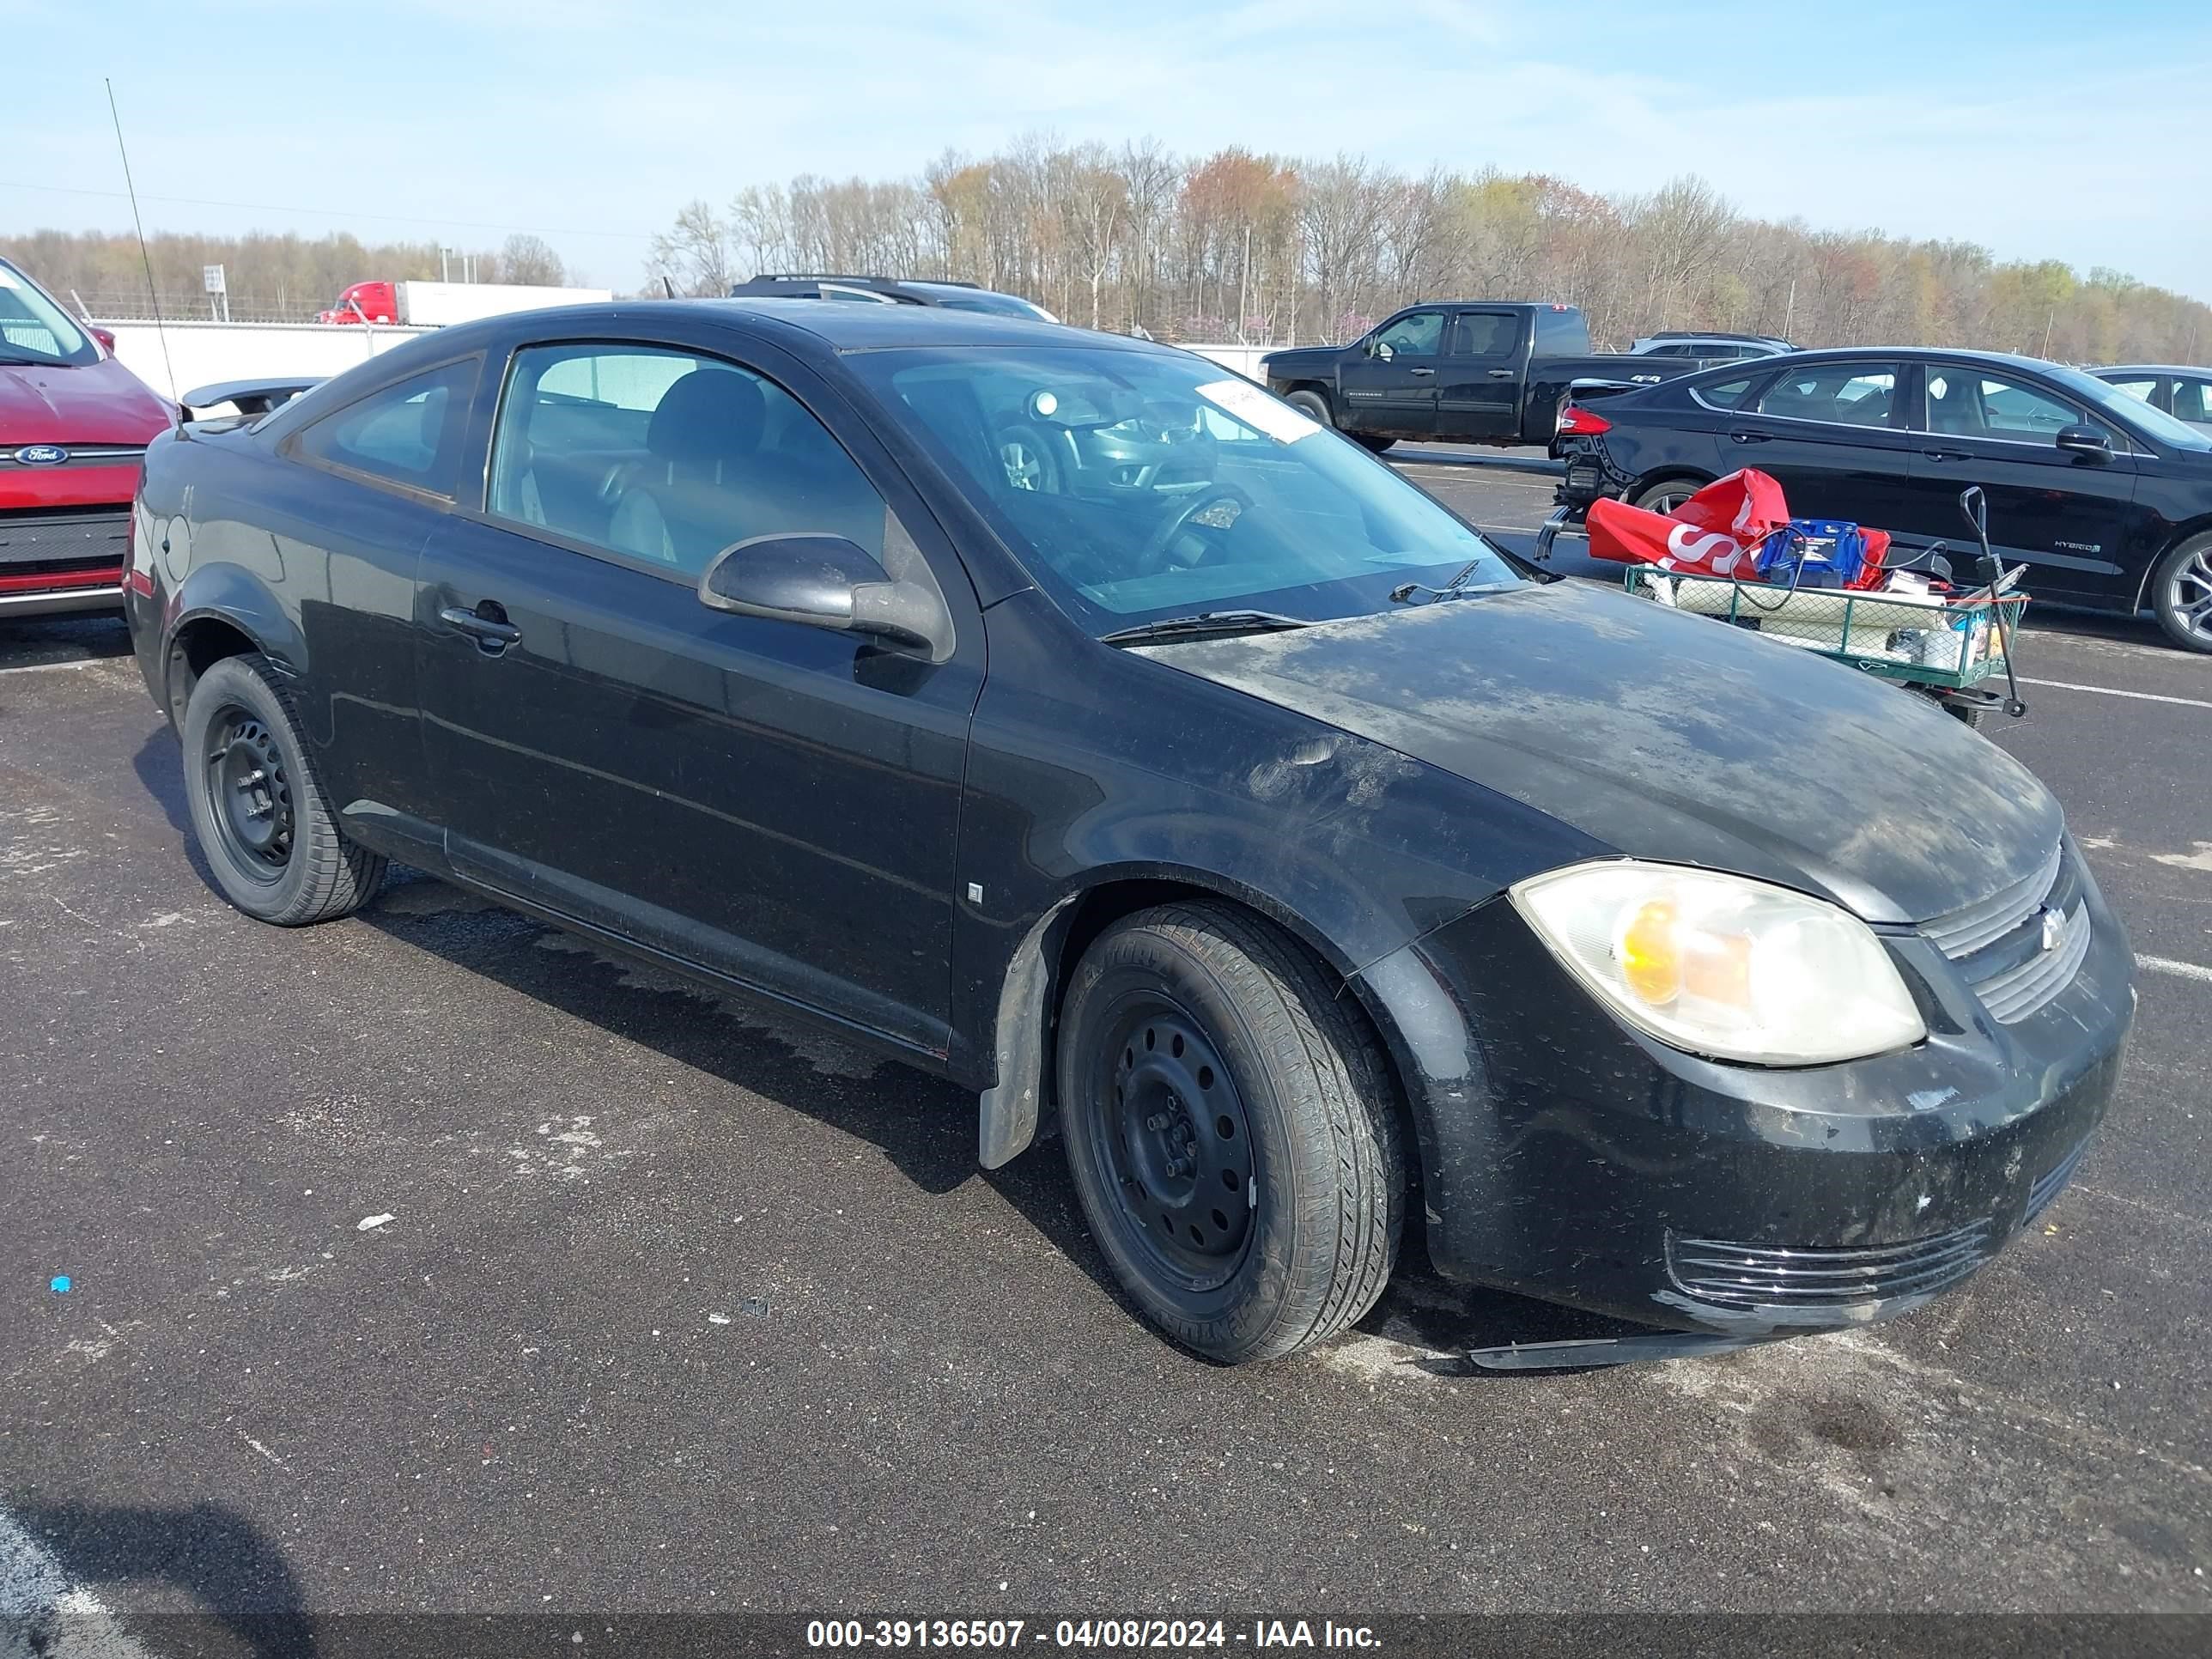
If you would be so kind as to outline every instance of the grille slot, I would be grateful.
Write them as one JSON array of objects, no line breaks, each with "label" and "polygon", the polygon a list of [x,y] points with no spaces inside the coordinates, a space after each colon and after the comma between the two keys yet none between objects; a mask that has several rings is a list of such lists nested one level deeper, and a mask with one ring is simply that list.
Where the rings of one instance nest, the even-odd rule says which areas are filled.
[{"label": "grille slot", "polygon": [[[2037,1012],[2070,984],[2087,955],[2093,931],[2087,908],[2081,896],[2081,877],[2062,842],[2031,874],[1980,902],[1923,925],[1920,931],[1955,963],[1991,1015],[2001,1023],[2016,1024]],[[2050,949],[2044,946],[2045,911],[2062,918],[2059,937]]]},{"label": "grille slot", "polygon": [[2058,877],[2063,857],[2063,842],[2028,876],[2001,890],[1990,897],[1923,925],[1921,931],[1953,960],[1967,957],[2021,926],[2040,908]]},{"label": "grille slot", "polygon": [[1934,1293],[1966,1278],[1994,1253],[1993,1224],[1984,1219],[1925,1239],[1885,1246],[1784,1248],[1669,1235],[1666,1244],[1668,1276],[1686,1296],[1708,1304],[1733,1308],[1806,1308],[1831,1307],[1900,1296]]},{"label": "grille slot", "polygon": [[2079,904],[2065,920],[2058,945],[2052,950],[2043,951],[2013,968],[1977,983],[1975,989],[1991,1014],[2002,1023],[2018,1023],[2046,1004],[2070,982],[2086,957],[2090,941],[2091,924],[2086,904]]},{"label": "grille slot", "polygon": [[128,556],[131,518],[126,508],[90,514],[50,516],[0,514],[0,568],[46,562],[100,561],[112,564],[121,564]]}]

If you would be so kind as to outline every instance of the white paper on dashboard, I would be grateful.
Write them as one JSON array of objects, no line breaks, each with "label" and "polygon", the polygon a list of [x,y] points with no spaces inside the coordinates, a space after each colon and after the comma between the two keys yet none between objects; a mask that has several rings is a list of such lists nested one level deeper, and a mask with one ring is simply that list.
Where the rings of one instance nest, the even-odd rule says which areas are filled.
[{"label": "white paper on dashboard", "polygon": [[1298,411],[1278,401],[1256,386],[1242,380],[1226,380],[1198,386],[1197,393],[1242,422],[1281,443],[1292,443],[1323,430],[1321,426]]}]

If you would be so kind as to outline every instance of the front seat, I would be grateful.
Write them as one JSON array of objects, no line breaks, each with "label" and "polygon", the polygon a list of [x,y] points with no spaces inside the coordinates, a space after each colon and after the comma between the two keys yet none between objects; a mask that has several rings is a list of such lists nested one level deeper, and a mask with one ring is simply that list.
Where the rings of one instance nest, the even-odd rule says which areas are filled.
[{"label": "front seat", "polygon": [[760,386],[741,372],[702,368],[692,370],[672,384],[652,415],[645,438],[648,459],[625,483],[611,520],[609,539],[620,550],[696,574],[702,571],[721,549],[760,532],[758,502],[763,490],[759,444],[767,410]]}]

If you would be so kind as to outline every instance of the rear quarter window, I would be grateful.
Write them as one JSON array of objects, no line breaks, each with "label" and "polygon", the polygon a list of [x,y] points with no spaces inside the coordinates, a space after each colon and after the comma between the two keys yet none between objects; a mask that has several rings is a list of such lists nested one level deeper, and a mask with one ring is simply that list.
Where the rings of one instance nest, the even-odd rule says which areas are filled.
[{"label": "rear quarter window", "polygon": [[1721,411],[1735,411],[1748,407],[1763,377],[1753,374],[1694,385],[1688,389],[1693,401],[1707,408]]},{"label": "rear quarter window", "polygon": [[433,368],[374,391],[301,428],[289,441],[291,453],[311,464],[452,500],[459,472],[462,436],[480,362],[473,356]]}]

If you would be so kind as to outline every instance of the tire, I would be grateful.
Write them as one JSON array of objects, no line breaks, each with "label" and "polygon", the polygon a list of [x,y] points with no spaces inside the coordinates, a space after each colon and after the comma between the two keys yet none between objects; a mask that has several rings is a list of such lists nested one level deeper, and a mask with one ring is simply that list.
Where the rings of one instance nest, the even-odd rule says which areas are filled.
[{"label": "tire", "polygon": [[1630,504],[1645,510],[1665,514],[1681,504],[1704,485],[1697,479],[1676,477],[1660,481],[1640,489]]},{"label": "tire", "polygon": [[1951,716],[1966,725],[1970,729],[1979,730],[1983,725],[1986,710],[1981,708],[1954,703],[1946,703],[1945,709]]},{"label": "tire", "polygon": [[1094,1238],[1143,1316],[1172,1340],[1214,1362],[1233,1364],[1285,1356],[1337,1334],[1374,1305],[1394,1267],[1406,1206],[1404,1158],[1390,1073],[1373,1036],[1310,955],[1265,921],[1229,907],[1199,901],[1149,909],[1112,926],[1084,953],[1061,1002],[1057,1086],[1072,1173]]},{"label": "tire", "polygon": [[2212,533],[2191,538],[2172,549],[2160,560],[2151,578],[2151,593],[2157,618],[2171,641],[2185,650],[2212,653]]},{"label": "tire", "polygon": [[1389,449],[1397,441],[1396,438],[1365,434],[1353,434],[1354,441],[1371,453],[1379,454]]},{"label": "tire", "polygon": [[1024,491],[1056,495],[1061,493],[1061,473],[1059,458],[1042,433],[1032,426],[1013,426],[1000,432],[994,443],[1009,488]]},{"label": "tire", "polygon": [[1334,429],[1335,423],[1328,399],[1322,392],[1303,388],[1288,393],[1285,401],[1325,428]]},{"label": "tire", "polygon": [[289,696],[258,653],[218,659],[199,678],[190,695],[182,726],[185,792],[197,840],[221,893],[236,908],[264,921],[288,927],[313,924],[349,914],[370,897],[382,879],[386,860],[355,845],[343,834],[312,767]]}]

